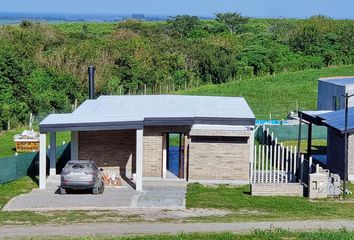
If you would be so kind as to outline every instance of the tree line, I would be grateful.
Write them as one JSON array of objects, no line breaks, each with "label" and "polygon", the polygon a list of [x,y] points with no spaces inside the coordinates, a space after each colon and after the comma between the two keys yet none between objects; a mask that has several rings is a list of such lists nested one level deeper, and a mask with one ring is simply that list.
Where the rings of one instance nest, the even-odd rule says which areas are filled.
[{"label": "tree line", "polygon": [[29,113],[42,114],[53,112],[70,112],[75,101],[82,102],[87,98],[87,66],[96,65],[96,86],[97,94],[164,94],[205,84],[216,84],[259,76],[276,74],[280,72],[301,70],[354,63],[354,22],[350,20],[334,20],[325,16],[314,16],[304,20],[292,19],[258,19],[245,17],[238,13],[217,13],[214,20],[201,20],[197,17],[188,15],[176,16],[165,22],[146,22],[134,20],[126,20],[122,22],[93,24],[88,23],[46,24],[24,20],[20,25],[0,26],[0,128],[5,129],[9,120],[15,125],[25,122]]}]

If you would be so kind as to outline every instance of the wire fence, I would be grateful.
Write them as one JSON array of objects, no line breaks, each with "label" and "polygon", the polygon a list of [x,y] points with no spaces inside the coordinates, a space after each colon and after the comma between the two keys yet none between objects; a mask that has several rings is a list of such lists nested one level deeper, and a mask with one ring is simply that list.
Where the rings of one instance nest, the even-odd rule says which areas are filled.
[{"label": "wire fence", "polygon": [[[277,137],[278,141],[292,140],[296,140],[298,139],[299,129],[299,125],[266,125],[266,128],[271,132]],[[327,139],[327,128],[323,126],[319,126],[313,125],[312,128],[312,139]],[[260,126],[257,130],[256,134],[256,138],[262,142],[265,137],[264,134],[263,128]],[[302,127],[301,135],[301,139],[307,139],[308,133],[308,128],[307,124],[303,124]]]}]

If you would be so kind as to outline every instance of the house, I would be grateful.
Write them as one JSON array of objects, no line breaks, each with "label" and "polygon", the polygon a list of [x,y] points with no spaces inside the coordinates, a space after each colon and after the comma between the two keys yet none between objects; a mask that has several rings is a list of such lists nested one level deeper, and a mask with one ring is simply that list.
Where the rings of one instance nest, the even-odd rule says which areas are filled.
[{"label": "house", "polygon": [[[347,93],[354,93],[354,77],[331,77],[329,78],[320,78],[318,82],[318,93],[317,110],[339,110],[345,108],[345,100],[344,95]],[[349,99],[348,104],[349,108],[354,106],[354,98],[351,99]]]},{"label": "house", "polygon": [[[137,191],[143,190],[143,179],[164,179],[172,177],[186,181],[197,181],[215,183],[249,183],[249,161],[253,157],[255,116],[243,97],[178,96],[174,95],[140,95],[138,96],[102,96],[97,99],[87,100],[72,113],[64,114],[51,114],[40,123],[40,188],[44,189],[46,185],[47,164],[46,157],[46,134],[50,133],[49,174],[54,175],[61,172],[56,167],[55,151],[56,131],[71,131],[71,159],[95,160],[99,167],[117,167],[121,176],[127,179],[132,179]],[[170,138],[179,139],[171,143]],[[172,158],[178,158],[173,163]],[[171,155],[173,151],[178,154]]]},{"label": "house", "polygon": [[[306,111],[300,112],[300,118],[310,125],[314,124],[320,126],[326,126],[328,130],[327,133],[327,152],[326,156],[314,156],[314,158],[322,162],[322,164],[332,172],[340,175],[343,180],[345,173],[345,109],[335,111]],[[354,181],[354,106],[348,109],[348,161],[347,169],[348,180]],[[308,149],[312,148],[311,147],[311,132],[308,133],[309,145]],[[308,150],[310,156],[312,151]]]}]

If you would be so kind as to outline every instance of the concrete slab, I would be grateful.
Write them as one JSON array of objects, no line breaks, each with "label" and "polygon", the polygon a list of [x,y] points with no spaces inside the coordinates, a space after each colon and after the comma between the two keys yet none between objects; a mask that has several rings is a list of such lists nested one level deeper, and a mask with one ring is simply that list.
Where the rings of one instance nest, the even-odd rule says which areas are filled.
[{"label": "concrete slab", "polygon": [[148,208],[171,209],[185,209],[185,205],[186,183],[179,181],[149,180],[143,182],[143,192],[136,192],[132,187],[125,183],[122,187],[116,188],[107,187],[102,195],[93,195],[89,192],[81,192],[63,195],[58,194],[59,176],[52,176],[47,178],[47,190],[34,189],[31,193],[20,195],[12,199],[4,206],[3,211],[39,211],[62,210],[113,210],[131,208]]}]

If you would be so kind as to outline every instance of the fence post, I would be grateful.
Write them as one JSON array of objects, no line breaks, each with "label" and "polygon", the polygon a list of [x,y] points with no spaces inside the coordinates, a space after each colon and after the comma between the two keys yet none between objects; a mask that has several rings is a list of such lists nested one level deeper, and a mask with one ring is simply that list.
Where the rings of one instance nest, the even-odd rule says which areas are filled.
[{"label": "fence post", "polygon": [[[270,145],[269,153],[270,151],[269,158],[269,169],[270,169],[269,171],[268,169],[269,173],[273,172],[274,160],[273,149],[273,145]],[[272,182],[272,176],[270,173],[268,177],[269,182]]]},{"label": "fence post", "polygon": [[262,176],[261,174],[261,183],[264,183],[264,149],[265,145],[262,145],[262,159],[261,172]]},{"label": "fence post", "polygon": [[253,164],[254,166],[254,162],[257,156],[257,149],[255,146],[254,151],[254,157],[255,158],[251,159],[250,168],[250,183],[253,183],[253,179],[254,171],[253,166],[254,168]]},{"label": "fence post", "polygon": [[284,150],[284,146],[282,146],[282,151],[281,166],[281,183],[285,182],[284,181],[284,164],[285,166],[284,161],[285,156],[284,153],[285,153]]},{"label": "fence post", "polygon": [[265,166],[265,182],[268,183],[268,168],[269,152],[269,145],[266,146],[266,151]]},{"label": "fence post", "polygon": [[273,183],[277,182],[276,181],[276,170],[277,154],[277,145],[275,145],[274,148],[274,159],[273,163],[274,161],[273,166]]},{"label": "fence post", "polygon": [[311,173],[312,167],[312,157],[309,157],[309,175]]},{"label": "fence post", "polygon": [[263,124],[262,129],[261,143],[264,144],[265,138],[265,124]]},{"label": "fence post", "polygon": [[289,149],[290,148],[286,147],[286,156],[285,171],[286,175],[285,182],[287,183],[289,179],[289,175],[290,177],[289,172]]},{"label": "fence post", "polygon": [[258,160],[257,171],[258,181],[256,182],[260,183],[260,175],[261,177],[260,172],[261,158],[261,145],[259,145],[259,149]]},{"label": "fence post", "polygon": [[300,171],[300,180],[302,184],[303,182],[303,170],[304,156],[305,155],[301,154],[301,158],[300,169],[301,173]]},{"label": "fence post", "polygon": [[296,165],[297,159],[297,148],[298,147],[294,146],[294,154],[293,152],[294,156],[294,180],[293,178],[294,182],[296,182],[297,176],[297,163]]},{"label": "fence post", "polygon": [[292,152],[293,146],[290,146],[290,151],[289,155],[290,153],[289,166],[289,182],[292,182],[293,180],[293,168],[292,170],[293,162],[293,156]]},{"label": "fence post", "polygon": [[279,144],[277,147],[278,156],[277,161],[277,183],[279,183],[280,169],[281,153],[281,147]]}]

